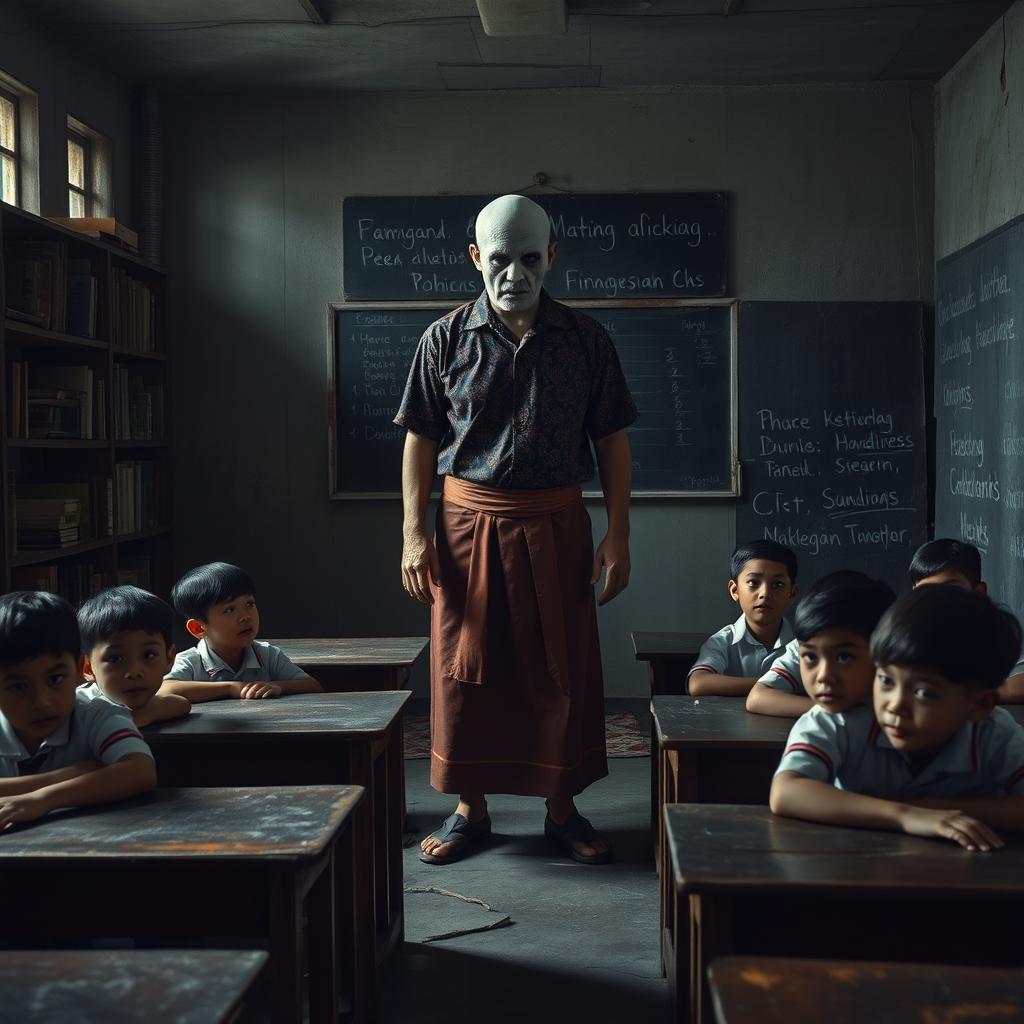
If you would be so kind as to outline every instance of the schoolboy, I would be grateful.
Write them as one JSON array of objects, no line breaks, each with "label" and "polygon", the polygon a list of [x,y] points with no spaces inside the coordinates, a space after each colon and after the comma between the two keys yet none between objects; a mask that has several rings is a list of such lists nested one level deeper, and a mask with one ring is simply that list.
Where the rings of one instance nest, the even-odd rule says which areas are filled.
[{"label": "schoolboy", "polygon": [[772,786],[770,805],[775,813],[838,825],[900,830],[910,834],[948,838],[969,850],[990,850],[1004,845],[993,829],[1024,830],[1024,732],[1004,709],[996,707],[998,688],[1020,651],[1021,627],[1010,611],[996,607],[985,595],[948,585],[921,586],[897,601],[883,617],[872,638],[871,652],[877,666],[872,709],[858,705],[834,716],[813,708],[795,723]]},{"label": "schoolboy", "polygon": [[253,581],[241,568],[224,562],[215,562],[194,568],[181,577],[172,589],[172,601],[175,608],[186,620],[187,631],[198,640],[196,647],[178,653],[164,681],[163,692],[178,694],[194,702],[222,699],[250,699],[271,698],[287,694],[322,692],[322,687],[289,660],[279,648],[256,639],[260,623]]},{"label": "schoolboy", "polygon": [[[923,545],[915,552],[910,567],[910,575],[914,587],[925,584],[949,583],[985,594],[988,586],[982,578],[981,557],[979,550],[972,544],[949,538],[938,538]],[[1024,703],[1024,659],[1019,656],[1008,677],[999,688],[1000,703]]]},{"label": "schoolboy", "polygon": [[727,625],[706,640],[688,677],[688,692],[693,695],[745,696],[770,663],[782,652],[791,636],[783,614],[798,592],[796,581],[798,568],[796,556],[789,548],[771,540],[754,540],[737,547],[731,558],[728,588],[731,599],[740,606],[742,614],[735,622]]},{"label": "schoolboy", "polygon": [[797,718],[816,704],[835,714],[869,697],[875,670],[869,648],[871,634],[885,611],[896,598],[889,585],[858,572],[843,570],[819,579],[800,600],[794,616],[795,639],[751,690],[746,701],[747,710],[754,713]]},{"label": "schoolboy", "polygon": [[50,593],[21,591],[0,596],[0,832],[18,823],[34,820],[57,808],[89,805],[128,798],[151,790],[157,783],[152,754],[126,712],[105,700],[92,700],[78,691],[82,665],[79,630],[74,610],[66,601]]},{"label": "schoolboy", "polygon": [[176,694],[159,692],[165,676],[174,662],[175,650],[172,640],[174,613],[166,603],[154,595],[134,586],[123,585],[107,589],[86,601],[78,611],[78,620],[84,656],[84,675],[88,685],[81,688],[89,697],[103,697],[130,710],[135,724],[140,727],[159,721],[180,717],[189,713],[192,704],[185,698]]}]

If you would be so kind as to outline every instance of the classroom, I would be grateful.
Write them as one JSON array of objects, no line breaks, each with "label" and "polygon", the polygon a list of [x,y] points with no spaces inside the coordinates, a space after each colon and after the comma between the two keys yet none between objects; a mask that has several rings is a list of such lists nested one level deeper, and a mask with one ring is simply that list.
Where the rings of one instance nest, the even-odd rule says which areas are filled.
[{"label": "classroom", "polygon": [[1024,902],[1024,348],[1018,342],[1024,270],[1024,0],[0,0],[0,742],[0,874],[7,882],[0,950],[0,1021],[368,1022],[625,1020],[711,1024],[1024,1021],[1024,963],[1014,925]]}]

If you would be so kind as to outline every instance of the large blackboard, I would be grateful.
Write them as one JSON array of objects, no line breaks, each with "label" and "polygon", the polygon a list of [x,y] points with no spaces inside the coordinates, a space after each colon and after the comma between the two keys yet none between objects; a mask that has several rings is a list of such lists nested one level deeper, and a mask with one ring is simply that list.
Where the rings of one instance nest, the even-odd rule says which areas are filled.
[{"label": "large blackboard", "polygon": [[[555,298],[624,300],[652,297],[713,297],[726,295],[726,196],[722,193],[662,193],[550,195],[530,196],[550,214],[553,237],[561,247],[544,285]],[[415,300],[455,305],[482,292],[482,279],[467,254],[477,214],[492,196],[448,196],[440,197],[346,197],[343,204],[344,294],[348,299]]]},{"label": "large blackboard", "polygon": [[924,410],[922,306],[917,303],[802,303],[749,302],[739,304],[739,354],[740,450],[743,496],[737,507],[737,541],[771,537],[796,551],[804,587],[825,573],[844,568],[858,569],[905,590],[910,557],[927,535],[927,471]]},{"label": "large blackboard", "polygon": [[936,469],[935,535],[959,538],[975,544],[983,554],[983,571],[993,597],[1010,605],[1018,616],[1024,615],[1024,350],[1016,336],[1024,319],[1024,221],[1021,217],[937,264],[935,373]]},{"label": "large blackboard", "polygon": [[[629,429],[633,455],[633,494],[656,496],[689,493],[707,496],[735,494],[734,306],[576,307],[600,320],[612,336],[639,408],[639,421]],[[405,431],[391,422],[399,406],[415,347],[425,328],[451,307],[371,306],[362,304],[332,305],[329,356],[331,363],[331,492],[333,497],[398,496],[400,488],[400,464]]]}]

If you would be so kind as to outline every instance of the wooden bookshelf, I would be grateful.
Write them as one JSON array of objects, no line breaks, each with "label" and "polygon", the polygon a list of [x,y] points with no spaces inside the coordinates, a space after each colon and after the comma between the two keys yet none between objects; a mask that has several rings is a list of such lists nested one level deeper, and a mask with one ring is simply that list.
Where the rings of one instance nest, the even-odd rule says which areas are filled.
[{"label": "wooden bookshelf", "polygon": [[[0,592],[20,588],[29,580],[56,581],[55,589],[76,602],[97,589],[129,579],[166,597],[172,581],[171,481],[170,348],[167,332],[166,272],[136,256],[0,202],[0,471],[4,487],[0,504]],[[32,498],[61,482],[79,486],[74,496],[89,494],[91,503],[75,543],[50,546],[45,532],[29,532],[23,519],[22,535],[46,547],[18,544],[16,496]],[[78,392],[34,386],[34,377],[58,376],[65,368],[88,369],[89,388]],[[53,275],[68,278],[58,287],[34,262],[41,259]],[[50,287],[64,288],[61,296],[45,295]],[[37,254],[55,252],[52,264]],[[22,512],[31,517],[31,506],[21,502]],[[34,436],[43,431],[66,436]],[[76,424],[67,430],[66,415]],[[19,387],[17,409],[13,388]]]}]

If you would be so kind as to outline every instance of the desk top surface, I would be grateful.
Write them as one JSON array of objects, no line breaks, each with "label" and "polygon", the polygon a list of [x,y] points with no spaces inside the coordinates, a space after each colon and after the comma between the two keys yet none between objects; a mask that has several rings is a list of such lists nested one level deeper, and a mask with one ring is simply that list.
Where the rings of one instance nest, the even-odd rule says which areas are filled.
[{"label": "desk top surface", "polygon": [[295,861],[312,860],[330,845],[364,795],[363,787],[318,785],[256,788],[157,789],[147,796],[122,802],[58,812],[0,835],[0,865],[14,866],[21,859],[55,859],[63,863],[152,858],[199,861],[269,859]]},{"label": "desk top surface", "polygon": [[1024,843],[987,854],[970,853],[951,842],[921,838],[893,832],[823,825],[774,816],[767,807],[718,804],[678,804],[665,807],[666,828],[676,885],[692,893],[734,891],[782,892],[817,891],[848,892],[852,889],[898,890],[939,895],[1024,896]]},{"label": "desk top surface", "polygon": [[636,660],[647,661],[655,659],[695,658],[709,634],[703,633],[632,631],[631,637],[635,653]]},{"label": "desk top surface", "polygon": [[718,958],[708,970],[718,1024],[796,1024],[828,1020],[869,1021],[883,1018],[889,1024],[921,1024],[922,1020],[947,1021],[973,1020],[1024,1021],[1024,972],[1018,970],[903,963],[884,963],[751,957]]},{"label": "desk top surface", "polygon": [[139,1020],[174,1021],[180,1024],[207,1024],[225,1019],[268,959],[266,952],[242,950],[116,950],[100,951],[26,951],[0,952],[0,1001],[5,1019],[30,1024],[79,1024],[84,1020],[102,1021],[106,1024],[136,1024]]},{"label": "desk top surface", "polygon": [[147,726],[143,731],[146,740],[155,747],[179,742],[241,740],[268,742],[294,739],[298,737],[343,740],[359,740],[381,735],[391,727],[411,697],[411,691],[400,690],[379,692],[296,694],[275,699],[253,700],[221,700],[196,703],[189,715]]},{"label": "desk top surface", "polygon": [[684,749],[700,747],[783,749],[795,719],[752,714],[745,710],[745,697],[701,697],[665,695],[653,697],[651,705],[659,741],[667,749]]},{"label": "desk top surface", "polygon": [[345,666],[358,667],[411,667],[424,652],[429,644],[429,637],[390,637],[386,638],[289,638],[269,639],[267,642],[279,647],[292,661],[305,665]]}]

